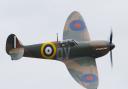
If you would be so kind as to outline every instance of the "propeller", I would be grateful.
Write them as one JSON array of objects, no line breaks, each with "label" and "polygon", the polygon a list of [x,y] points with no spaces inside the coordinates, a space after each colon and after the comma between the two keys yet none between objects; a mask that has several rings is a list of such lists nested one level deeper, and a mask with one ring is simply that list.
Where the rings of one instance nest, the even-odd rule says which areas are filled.
[{"label": "propeller", "polygon": [[110,46],[110,55],[111,67],[113,67],[113,60],[112,49],[115,47],[113,43],[112,44],[113,38],[113,31],[111,29],[110,37],[109,46],[110,44],[109,48]]}]

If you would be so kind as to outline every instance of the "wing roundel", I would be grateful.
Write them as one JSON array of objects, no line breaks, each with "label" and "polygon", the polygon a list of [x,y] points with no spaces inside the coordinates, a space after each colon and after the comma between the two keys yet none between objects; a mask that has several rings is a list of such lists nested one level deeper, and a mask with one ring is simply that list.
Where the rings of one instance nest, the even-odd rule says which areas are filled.
[{"label": "wing roundel", "polygon": [[72,12],[70,16],[68,18],[65,25],[64,30],[63,36],[63,40],[70,39],[72,39],[78,41],[78,42],[83,41],[89,41],[90,39],[88,31],[84,21],[82,17],[78,12],[74,11],[75,12]]}]

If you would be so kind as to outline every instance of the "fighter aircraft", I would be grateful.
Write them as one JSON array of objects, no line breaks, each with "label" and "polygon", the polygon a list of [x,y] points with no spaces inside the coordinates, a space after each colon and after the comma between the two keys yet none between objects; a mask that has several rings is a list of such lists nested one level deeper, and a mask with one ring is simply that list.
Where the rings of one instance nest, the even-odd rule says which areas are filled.
[{"label": "fighter aircraft", "polygon": [[110,35],[110,40],[108,41],[101,40],[91,41],[88,30],[82,17],[77,11],[75,11],[71,13],[71,14],[68,18],[65,25],[63,33],[63,39],[62,41],[58,41],[58,37],[57,36],[57,41],[38,44],[25,46],[21,44],[21,43],[16,36],[17,35],[12,34],[8,36],[6,46],[6,52],[10,55],[12,60],[17,60],[23,57],[41,58],[44,59],[55,60],[62,61],[66,66],[72,76],[77,82],[83,86],[88,89],[97,89],[99,81],[98,80],[98,73],[96,63],[96,58],[101,57],[105,55],[110,52],[111,65],[113,66],[112,55],[112,50],[115,46],[112,42],[113,35],[112,31]]}]

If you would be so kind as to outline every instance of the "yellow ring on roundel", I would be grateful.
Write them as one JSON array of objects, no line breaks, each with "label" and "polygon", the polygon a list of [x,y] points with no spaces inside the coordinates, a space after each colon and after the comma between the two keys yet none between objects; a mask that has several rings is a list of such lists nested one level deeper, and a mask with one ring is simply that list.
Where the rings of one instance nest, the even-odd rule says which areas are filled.
[{"label": "yellow ring on roundel", "polygon": [[[54,43],[50,42],[46,43],[43,43],[41,47],[41,54],[43,58],[52,59],[55,57],[57,50],[56,45]],[[48,45],[49,45],[53,47],[53,54],[50,56],[45,55],[44,50],[43,52],[44,48]]]}]

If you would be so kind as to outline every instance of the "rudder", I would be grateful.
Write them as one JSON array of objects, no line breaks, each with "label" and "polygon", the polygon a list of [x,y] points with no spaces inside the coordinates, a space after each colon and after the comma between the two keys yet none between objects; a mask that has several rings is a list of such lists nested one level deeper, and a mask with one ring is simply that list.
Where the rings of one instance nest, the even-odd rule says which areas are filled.
[{"label": "rudder", "polygon": [[11,56],[12,60],[16,60],[20,59],[23,55],[24,54],[24,50],[23,46],[18,39],[15,34],[12,34],[8,36],[6,44],[6,52]]}]

